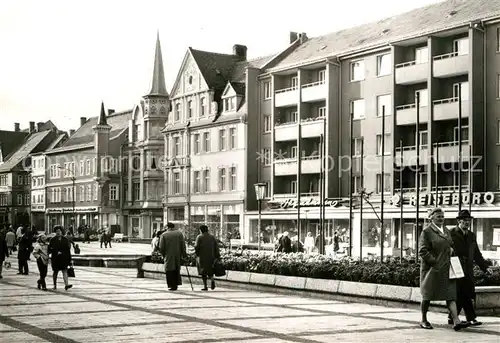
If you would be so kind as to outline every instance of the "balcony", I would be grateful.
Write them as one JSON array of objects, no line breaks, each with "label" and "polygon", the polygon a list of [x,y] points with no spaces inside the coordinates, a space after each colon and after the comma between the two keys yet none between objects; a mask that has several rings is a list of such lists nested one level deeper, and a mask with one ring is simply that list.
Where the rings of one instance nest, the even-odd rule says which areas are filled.
[{"label": "balcony", "polygon": [[[435,148],[437,145],[438,151],[438,163],[459,163],[458,153],[459,155],[458,145],[458,141],[453,141],[451,142],[444,142],[435,144]],[[462,160],[465,161],[469,160],[470,154],[469,149],[468,140],[463,140],[461,150],[462,148]]]},{"label": "balcony", "polygon": [[278,159],[274,160],[274,163],[275,175],[278,176],[297,175],[297,159],[295,158],[286,158],[284,159]]},{"label": "balcony", "polygon": [[278,142],[281,141],[286,141],[297,140],[298,136],[297,122],[289,122],[287,123],[279,124],[275,124],[275,131],[274,140]]},{"label": "balcony", "polygon": [[302,102],[313,102],[323,100],[325,100],[327,96],[327,87],[324,79],[323,81],[319,81],[303,85],[302,88]]},{"label": "balcony", "polygon": [[324,126],[323,121],[326,119],[323,117],[315,117],[317,118],[313,118],[303,119],[301,122],[301,137],[304,138],[318,137],[322,135],[324,131]]},{"label": "balcony", "polygon": [[408,62],[402,63],[396,65],[395,77],[396,79],[396,84],[406,85],[419,83],[426,82],[428,77],[428,73],[429,63],[418,63],[415,61]]},{"label": "balcony", "polygon": [[319,174],[321,171],[321,159],[317,156],[309,156],[311,157],[306,157],[301,159],[301,174]]},{"label": "balcony", "polygon": [[[415,104],[406,104],[408,105],[396,106],[396,125],[407,125],[416,124],[417,113]],[[422,123],[427,123],[429,119],[429,113],[428,106],[421,106],[419,113],[419,121],[422,125]]]},{"label": "balcony", "polygon": [[276,90],[275,95],[275,107],[285,107],[295,105],[298,103],[299,98],[298,87],[289,87],[291,88],[279,89],[281,90]]},{"label": "balcony", "polygon": [[[453,98],[443,99],[433,101],[434,111],[434,121],[440,121],[454,119],[458,119],[458,114],[459,110],[458,105],[458,96]],[[462,100],[461,102],[462,114],[462,118],[466,118],[469,117],[469,100]]]},{"label": "balcony", "polygon": [[[408,146],[404,147],[402,153],[400,147],[396,148],[395,159],[395,163],[397,166],[401,166],[401,154],[403,159],[402,163],[404,167],[411,166],[415,166],[417,163],[417,155],[416,146]],[[420,151],[419,162],[421,166],[428,164],[428,151],[426,145],[421,145]]]},{"label": "balcony", "polygon": [[460,54],[457,52],[452,53],[436,56],[433,59],[433,73],[434,77],[439,78],[445,78],[468,74],[469,66],[469,54]]},{"label": "balcony", "polygon": [[144,178],[159,178],[163,179],[164,177],[164,171],[160,169],[157,169],[153,170],[144,170]]}]

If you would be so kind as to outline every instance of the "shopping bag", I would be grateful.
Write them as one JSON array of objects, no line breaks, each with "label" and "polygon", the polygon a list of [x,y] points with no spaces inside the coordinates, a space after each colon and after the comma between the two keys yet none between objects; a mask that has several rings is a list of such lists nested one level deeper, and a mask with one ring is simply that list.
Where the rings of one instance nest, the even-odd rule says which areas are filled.
[{"label": "shopping bag", "polygon": [[453,256],[450,259],[449,279],[457,279],[462,278],[465,276],[459,259],[457,256]]},{"label": "shopping bag", "polygon": [[67,270],[68,277],[75,277],[75,272],[73,266],[69,266]]},{"label": "shopping bag", "polygon": [[225,269],[224,268],[219,259],[214,262],[213,269],[214,275],[217,277],[221,277],[226,275]]}]

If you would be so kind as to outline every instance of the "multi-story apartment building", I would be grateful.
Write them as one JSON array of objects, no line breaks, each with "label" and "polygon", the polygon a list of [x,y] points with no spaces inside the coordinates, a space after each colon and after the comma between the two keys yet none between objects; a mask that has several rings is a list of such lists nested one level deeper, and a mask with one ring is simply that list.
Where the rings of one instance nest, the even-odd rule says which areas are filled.
[{"label": "multi-story apartment building", "polygon": [[[39,131],[35,129],[35,123],[30,121],[30,127],[27,135],[23,143],[11,152],[11,153],[0,166],[0,207],[3,218],[1,222],[6,222],[16,226],[22,225],[25,226],[34,225],[30,218],[31,182],[30,172],[31,168],[31,158],[30,154],[44,151],[58,140],[60,134],[55,127],[48,130]],[[17,123],[15,131],[19,132]]]},{"label": "multi-story apartment building", "polygon": [[80,127],[61,146],[45,151],[45,177],[47,226],[50,232],[55,225],[62,225],[66,228],[75,228],[85,225],[95,229],[106,227],[111,228],[114,232],[120,230],[123,225],[120,209],[121,205],[119,196],[121,180],[120,173],[120,155],[127,136],[130,111],[116,113],[110,109],[107,114],[102,103],[100,115],[89,119],[84,117],[80,118]]},{"label": "multi-story apartment building", "polygon": [[134,106],[128,127],[128,141],[122,152],[123,160],[122,164],[123,170],[123,207],[124,223],[128,237],[151,238],[153,233],[162,228],[163,224],[163,216],[162,197],[164,193],[163,188],[163,176],[162,165],[164,150],[164,139],[161,131],[165,125],[170,105],[168,93],[166,89],[164,71],[160,41],[158,35],[156,43],[152,85],[150,92],[141,99],[140,103]]},{"label": "multi-story apartment building", "polygon": [[[321,167],[317,155],[324,137],[327,155],[325,176],[326,236],[330,238],[335,230],[350,243],[353,255],[379,254],[381,241],[385,248],[384,255],[399,254],[400,248],[414,250],[418,234],[415,223],[417,201],[419,205],[419,218],[425,218],[428,208],[437,205],[444,207],[448,225],[453,225],[458,208],[458,186],[462,185],[463,208],[468,208],[468,199],[472,197],[471,208],[475,217],[473,227],[482,250],[490,250],[499,246],[500,214],[497,194],[500,189],[500,159],[497,149],[499,142],[500,114],[497,104],[500,93],[500,17],[498,0],[450,0],[369,24],[309,39],[303,35],[296,37],[298,48],[292,49],[276,63],[260,70],[259,120],[249,137],[259,137],[260,155],[255,157],[262,163],[248,165],[249,184],[259,181],[268,182],[268,199],[264,202],[262,216],[265,242],[273,241],[277,233],[286,230],[304,237],[307,232],[318,233],[319,216],[319,182]],[[250,201],[246,224],[248,241],[257,242],[257,217],[255,201]],[[419,119],[419,171],[420,194],[416,199],[417,129],[417,112]],[[373,193],[360,211],[359,188]],[[350,216],[349,199],[352,188],[354,213]],[[458,165],[459,148],[462,156],[463,168]],[[399,209],[403,197],[403,222]],[[458,143],[459,125],[461,129],[461,148]],[[468,165],[475,166],[474,172],[468,174]],[[380,221],[382,200],[384,225]],[[353,160],[348,162],[352,149]]]},{"label": "multi-story apartment building", "polygon": [[247,61],[247,47],[239,44],[233,46],[233,54],[225,54],[202,51],[190,48],[186,53],[171,92],[171,107],[166,126],[163,132],[165,136],[165,214],[166,220],[194,229],[186,232],[190,240],[195,237],[197,227],[202,224],[208,224],[215,236],[230,234],[233,238],[239,236],[243,226],[246,197],[247,147],[247,140],[256,138],[247,136],[247,121],[254,120],[250,109],[256,106],[255,80],[257,75],[252,69],[261,67],[271,60],[271,56]]}]

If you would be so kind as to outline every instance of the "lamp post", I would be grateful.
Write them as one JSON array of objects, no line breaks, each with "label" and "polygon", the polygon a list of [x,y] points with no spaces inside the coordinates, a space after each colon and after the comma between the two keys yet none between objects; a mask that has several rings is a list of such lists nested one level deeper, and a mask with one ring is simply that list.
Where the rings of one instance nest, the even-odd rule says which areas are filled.
[{"label": "lamp post", "polygon": [[261,183],[257,183],[253,186],[255,187],[256,198],[258,201],[258,249],[260,252],[261,244],[261,205],[262,201],[265,197],[266,193],[267,185],[266,183],[260,182]]}]

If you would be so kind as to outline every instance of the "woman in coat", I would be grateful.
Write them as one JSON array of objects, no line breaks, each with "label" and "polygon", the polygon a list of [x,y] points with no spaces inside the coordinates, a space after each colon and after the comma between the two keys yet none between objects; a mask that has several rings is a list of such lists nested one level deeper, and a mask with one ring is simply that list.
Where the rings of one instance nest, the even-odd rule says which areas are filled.
[{"label": "woman in coat", "polygon": [[5,258],[9,257],[9,250],[5,236],[5,229],[0,229],[0,279],[2,279],[2,275],[3,265]]},{"label": "woman in coat", "polygon": [[47,290],[46,285],[45,279],[47,274],[49,257],[48,248],[47,237],[43,234],[38,237],[37,242],[34,247],[33,254],[36,260],[40,276],[40,278],[37,282],[38,289]]},{"label": "woman in coat", "polygon": [[29,275],[28,261],[30,257],[32,249],[32,239],[30,235],[26,231],[23,227],[21,230],[21,234],[19,238],[18,260],[18,264],[19,270],[18,274]]},{"label": "woman in coat", "polygon": [[70,244],[67,238],[63,236],[63,231],[62,227],[58,225],[54,227],[54,229],[56,236],[51,239],[49,245],[49,254],[51,254],[52,267],[53,271],[53,289],[57,289],[57,282],[58,272],[61,271],[62,272],[65,285],[65,291],[72,287],[69,283],[67,270],[71,263],[71,255]]},{"label": "woman in coat", "polygon": [[447,306],[452,317],[455,331],[458,331],[467,326],[464,322],[463,324],[458,317],[456,303],[456,284],[455,280],[449,278],[450,265],[450,261],[453,251],[453,242],[450,232],[444,225],[444,214],[441,208],[434,208],[429,214],[430,224],[422,230],[419,240],[419,253],[421,258],[420,279],[420,286],[422,298],[421,306],[422,320],[420,324],[421,328],[428,329],[434,329],[427,319],[427,314],[431,301],[446,301]]},{"label": "woman in coat", "polygon": [[204,286],[203,291],[208,291],[207,283],[207,279],[210,278],[211,280],[211,290],[215,289],[215,284],[213,267],[216,259],[220,258],[220,253],[217,241],[214,236],[208,233],[208,227],[205,225],[201,225],[199,229],[201,233],[197,236],[195,245],[195,249],[198,272],[202,277],[203,282]]}]

